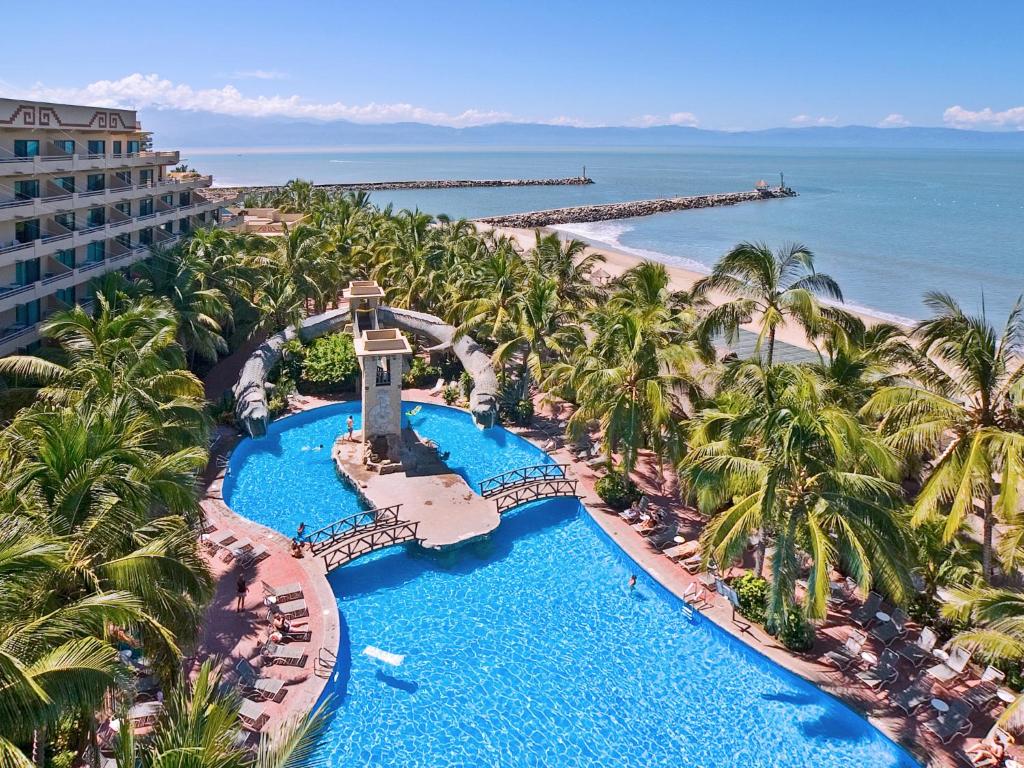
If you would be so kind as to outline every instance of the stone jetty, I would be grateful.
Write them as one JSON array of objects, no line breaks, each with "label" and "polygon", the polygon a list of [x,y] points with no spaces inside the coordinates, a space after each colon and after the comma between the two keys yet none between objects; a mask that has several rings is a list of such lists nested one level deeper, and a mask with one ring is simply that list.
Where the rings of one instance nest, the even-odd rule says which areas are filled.
[{"label": "stone jetty", "polygon": [[591,222],[638,217],[673,211],[733,205],[741,203],[796,196],[796,192],[788,187],[772,187],[740,192],[635,201],[616,203],[577,206],[481,218],[480,222],[493,226],[531,229],[558,224]]},{"label": "stone jetty", "polygon": [[[497,187],[555,186],[579,186],[593,184],[594,180],[586,176],[577,177],[524,179],[450,179],[316,184],[314,188],[326,190],[331,193],[339,193],[357,191],[373,192],[382,191],[442,189]],[[260,186],[228,187],[215,187],[204,190],[204,195],[218,199],[232,199],[240,195],[274,193],[283,188],[277,185],[262,185]]]}]

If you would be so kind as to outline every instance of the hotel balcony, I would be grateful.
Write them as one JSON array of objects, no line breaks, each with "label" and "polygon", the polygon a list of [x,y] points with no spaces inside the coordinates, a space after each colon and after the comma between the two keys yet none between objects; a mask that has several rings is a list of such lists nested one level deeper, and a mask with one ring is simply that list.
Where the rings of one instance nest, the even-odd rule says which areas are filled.
[{"label": "hotel balcony", "polygon": [[128,167],[179,164],[181,154],[177,151],[145,151],[136,153],[65,154],[41,155],[30,157],[8,157],[0,158],[0,177],[18,175],[38,175],[59,172],[73,172],[93,170],[116,169]]},{"label": "hotel balcony", "polygon": [[195,178],[144,183],[130,185],[112,186],[101,190],[70,193],[60,191],[56,185],[51,184],[50,194],[36,198],[16,199],[0,189],[0,222],[17,218],[32,218],[104,204],[111,205],[152,195],[181,192],[208,187],[212,184],[212,176],[200,176]]},{"label": "hotel balcony", "polygon": [[[117,220],[113,218],[105,223],[68,230],[55,223],[47,224],[40,238],[26,242],[14,241],[0,245],[0,264],[8,262],[10,258],[21,261],[52,255],[63,249],[75,248],[147,227],[156,227],[183,217],[216,210],[222,206],[221,202],[194,199],[189,204],[182,206],[166,206],[158,200],[153,213]],[[111,212],[111,217],[116,216],[116,212]]]}]

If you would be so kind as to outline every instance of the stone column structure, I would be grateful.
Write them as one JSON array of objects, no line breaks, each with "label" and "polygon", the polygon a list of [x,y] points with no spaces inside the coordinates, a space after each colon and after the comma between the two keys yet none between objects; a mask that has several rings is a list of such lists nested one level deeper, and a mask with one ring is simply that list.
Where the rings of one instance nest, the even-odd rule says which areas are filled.
[{"label": "stone column structure", "polygon": [[380,306],[384,296],[384,290],[374,281],[351,281],[348,288],[343,291],[343,297],[349,300],[350,316],[354,338],[358,338],[363,330],[375,330],[379,327],[376,309]]},{"label": "stone column structure", "polygon": [[362,382],[362,437],[366,463],[382,472],[401,470],[402,464],[401,393],[404,358],[412,353],[409,343],[403,334],[395,328],[363,330],[355,339],[355,350],[360,363]]}]

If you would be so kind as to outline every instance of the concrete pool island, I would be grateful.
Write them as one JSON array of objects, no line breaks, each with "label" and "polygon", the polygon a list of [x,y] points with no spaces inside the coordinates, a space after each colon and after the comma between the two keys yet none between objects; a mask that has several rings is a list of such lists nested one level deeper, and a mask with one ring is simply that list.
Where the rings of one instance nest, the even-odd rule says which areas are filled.
[{"label": "concrete pool island", "polygon": [[[580,477],[529,441],[500,427],[483,428],[479,409],[472,413],[430,402],[431,392],[403,401],[401,364],[413,347],[399,329],[381,322],[393,317],[376,285],[362,283],[347,290],[348,308],[334,312],[329,326],[353,334],[360,367],[360,399],[314,407],[268,423],[262,436],[243,440],[231,454],[222,496],[233,512],[289,536],[304,522],[308,564],[305,579],[326,572],[341,624],[337,661],[320,685],[338,711],[320,750],[336,764],[401,765],[472,764],[575,765],[736,764],[773,766],[818,765],[912,766],[915,761],[855,712],[715,626],[728,615],[720,608],[696,613],[678,597],[684,590],[619,535],[620,520],[593,497],[593,479],[582,464]],[[640,576],[636,589],[626,586],[631,573]],[[490,730],[493,735],[481,741],[468,737]],[[386,735],[373,724],[389,722]]]}]

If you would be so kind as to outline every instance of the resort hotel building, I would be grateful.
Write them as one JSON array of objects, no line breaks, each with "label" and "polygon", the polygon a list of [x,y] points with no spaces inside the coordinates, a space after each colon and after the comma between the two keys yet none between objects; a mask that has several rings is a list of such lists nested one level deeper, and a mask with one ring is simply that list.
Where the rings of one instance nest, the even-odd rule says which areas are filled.
[{"label": "resort hotel building", "polygon": [[225,201],[206,200],[197,191],[212,184],[211,176],[167,170],[179,162],[179,151],[150,151],[150,135],[141,129],[135,111],[0,99],[0,357],[37,344],[39,323],[53,313],[77,303],[83,305],[90,301],[89,280],[110,271],[124,268],[150,255],[154,247],[167,247],[197,228],[219,222]]}]

